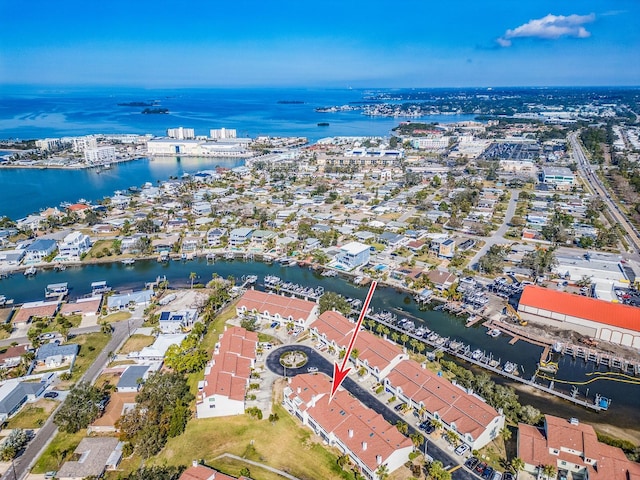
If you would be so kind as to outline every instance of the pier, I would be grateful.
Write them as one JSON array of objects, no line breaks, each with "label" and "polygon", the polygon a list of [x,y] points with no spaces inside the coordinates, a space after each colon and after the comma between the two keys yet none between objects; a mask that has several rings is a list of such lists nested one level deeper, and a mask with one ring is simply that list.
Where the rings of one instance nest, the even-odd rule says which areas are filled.
[{"label": "pier", "polygon": [[306,300],[318,301],[320,297],[324,294],[324,287],[320,286],[316,287],[317,288],[306,287],[289,282],[283,282],[279,277],[271,276],[266,276],[264,279],[264,285],[265,289],[276,292],[290,294],[288,295]]},{"label": "pier", "polygon": [[[484,351],[476,350],[472,351],[470,347],[462,342],[445,339],[436,333],[427,329],[421,328],[411,331],[403,329],[396,325],[397,317],[389,311],[381,314],[368,313],[365,318],[372,320],[430,346],[436,351],[440,350],[463,361],[473,364],[516,382],[532,387],[568,401],[572,403],[598,412],[606,409],[600,402],[585,400],[577,398],[577,394],[572,395],[553,389],[553,381],[547,386],[536,383],[536,373],[529,380],[519,375],[505,371],[506,365],[510,362],[505,362],[504,366],[493,358],[492,354],[487,355]],[[420,335],[416,333],[423,329]],[[519,371],[516,365],[515,372]],[[544,350],[548,353],[551,350]],[[544,345],[549,349],[549,345]],[[357,313],[354,309],[353,313]]]}]

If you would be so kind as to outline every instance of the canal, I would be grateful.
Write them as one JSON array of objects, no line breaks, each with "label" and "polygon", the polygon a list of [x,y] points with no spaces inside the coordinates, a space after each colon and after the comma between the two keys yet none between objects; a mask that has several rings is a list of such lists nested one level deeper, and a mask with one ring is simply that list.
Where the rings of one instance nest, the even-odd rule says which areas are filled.
[{"label": "canal", "polygon": [[[197,275],[195,283],[206,283],[215,274],[224,277],[232,276],[239,281],[243,275],[255,274],[259,277],[257,288],[262,289],[263,276],[274,275],[286,281],[306,286],[323,286],[326,291],[333,291],[345,296],[364,300],[368,289],[356,286],[344,279],[323,277],[307,268],[283,267],[278,264],[236,260],[232,261],[219,260],[211,264],[202,258],[191,261],[172,261],[164,264],[151,260],[139,260],[132,267],[119,263],[93,264],[80,267],[68,267],[65,271],[40,270],[36,276],[28,278],[19,273],[0,281],[0,293],[18,303],[44,299],[44,288],[51,283],[68,282],[71,299],[89,295],[91,282],[104,280],[117,290],[142,289],[146,283],[164,275],[172,287],[189,287],[191,271]],[[566,392],[572,391],[572,384],[577,384],[578,396],[592,398],[597,393],[612,399],[611,408],[606,412],[595,414],[545,395],[530,393],[530,389],[517,387],[523,403],[530,403],[545,412],[571,413],[579,418],[639,429],[640,385],[620,381],[619,375],[593,375],[598,372],[608,372],[609,368],[579,359],[575,360],[567,356],[559,358],[559,369],[553,387]],[[493,339],[486,334],[486,328],[479,324],[465,329],[465,319],[442,311],[421,310],[409,295],[389,287],[378,287],[371,303],[374,311],[389,310],[398,316],[412,319],[418,327],[421,323],[442,336],[460,340],[474,349],[479,348],[493,355],[494,359],[514,362],[520,365],[520,374],[530,379],[535,370],[543,348],[520,340],[512,345],[508,343],[511,338],[505,334]],[[495,382],[511,384],[501,377],[494,376]]]}]

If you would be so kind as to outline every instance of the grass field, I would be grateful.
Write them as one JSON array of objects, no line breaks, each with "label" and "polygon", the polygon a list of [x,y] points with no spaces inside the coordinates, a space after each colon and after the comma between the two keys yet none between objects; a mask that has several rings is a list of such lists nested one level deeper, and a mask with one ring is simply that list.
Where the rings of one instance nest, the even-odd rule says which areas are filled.
[{"label": "grass field", "polygon": [[150,345],[155,341],[155,337],[139,334],[133,334],[126,342],[123,346],[118,353],[123,354],[128,354],[135,351],[140,351],[141,349]]},{"label": "grass field", "polygon": [[59,403],[52,400],[40,399],[39,401],[27,404],[17,415],[8,420],[5,428],[10,429],[18,428],[25,429],[30,429],[39,428],[46,420]]},{"label": "grass field", "polygon": [[105,321],[109,323],[117,322],[125,320],[128,320],[133,315],[128,311],[120,311],[108,315],[101,318],[101,321]]},{"label": "grass field", "polygon": [[80,345],[80,350],[75,362],[72,374],[71,383],[77,382],[83,374],[93,362],[99,353],[103,350],[110,339],[110,336],[102,333],[92,333],[75,337],[68,342]]},{"label": "grass field", "polygon": [[86,436],[86,430],[82,430],[74,434],[68,434],[59,432],[45,450],[33,467],[32,473],[40,474],[54,470],[58,470],[65,460],[69,458],[82,439]]},{"label": "grass field", "polygon": [[[260,421],[251,419],[247,415],[193,420],[189,422],[184,434],[170,440],[160,456],[153,458],[150,463],[174,465],[189,464],[194,458],[194,445],[198,445],[197,456],[207,464],[215,468],[233,467],[238,469],[228,473],[237,475],[242,465],[230,465],[230,459],[214,459],[224,453],[230,453],[286,471],[302,480],[331,479],[353,479],[353,473],[343,471],[337,464],[337,454],[324,448],[318,438],[312,438],[312,431],[302,427],[280,405],[274,405],[274,411],[281,418],[273,424],[266,419]],[[249,465],[254,480],[270,480],[275,477],[262,475]]]}]

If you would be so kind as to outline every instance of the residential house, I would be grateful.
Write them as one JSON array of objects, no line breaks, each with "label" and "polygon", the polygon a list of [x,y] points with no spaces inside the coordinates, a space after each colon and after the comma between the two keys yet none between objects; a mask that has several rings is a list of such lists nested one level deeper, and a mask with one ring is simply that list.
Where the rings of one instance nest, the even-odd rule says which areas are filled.
[{"label": "residential house", "polygon": [[123,414],[134,408],[136,403],[135,400],[138,391],[126,393],[114,392],[110,395],[109,400],[102,415],[88,426],[88,434],[97,433],[113,433],[117,431],[116,424]]},{"label": "residential house", "polygon": [[178,345],[186,338],[187,334],[182,334],[178,333],[176,334],[162,334],[158,335],[154,343],[150,346],[142,348],[139,352],[131,352],[127,357],[138,360],[140,362],[159,362],[163,361],[166,352],[171,345]]},{"label": "residential house", "polygon": [[378,238],[379,241],[393,249],[397,248],[401,246],[406,242],[406,238],[402,235],[397,234],[389,232],[383,232]]},{"label": "residential house", "polygon": [[111,295],[107,297],[107,306],[109,310],[120,310],[134,306],[145,306],[150,303],[154,295],[154,291],[150,289],[141,291],[124,293]]},{"label": "residential house", "polygon": [[146,365],[129,365],[122,373],[117,385],[117,391],[120,393],[134,393],[138,392],[140,388],[149,375],[150,367]]},{"label": "residential house", "polygon": [[84,437],[74,451],[73,460],[66,461],[58,471],[55,477],[60,480],[81,480],[89,477],[94,478],[101,478],[107,469],[112,470],[116,468],[119,464],[122,456],[122,443],[117,438],[109,437]]},{"label": "residential house", "polygon": [[319,239],[315,238],[307,238],[304,243],[303,251],[306,252],[311,252],[322,247],[322,245]]},{"label": "residential house", "polygon": [[191,209],[194,215],[201,216],[208,215],[212,213],[212,210],[211,203],[202,201],[203,202],[197,202],[192,205]]},{"label": "residential house", "polygon": [[0,422],[3,422],[19,411],[24,404],[29,401],[34,401],[47,387],[47,383],[37,382],[22,382],[17,379],[9,379],[0,386]]},{"label": "residential house", "polygon": [[271,293],[266,293],[253,290],[247,290],[236,305],[236,311],[239,316],[244,315],[254,315],[261,321],[265,323],[270,323],[277,322],[280,326],[290,322],[299,327],[306,328],[318,317],[319,311],[319,307],[317,303],[304,300],[293,297],[288,297]]},{"label": "residential house", "polygon": [[272,231],[266,230],[254,230],[251,236],[251,240],[252,244],[262,247],[266,246],[270,239],[275,239],[276,233]]},{"label": "residential house", "polygon": [[575,418],[568,420],[546,414],[542,428],[520,423],[518,428],[517,455],[525,464],[524,471],[541,478],[544,465],[551,465],[558,473],[558,478],[564,478],[598,480],[640,480],[640,464],[630,461],[620,448],[610,446],[600,442],[594,428],[590,425],[581,423]]},{"label": "residential house", "polygon": [[36,302],[28,302],[23,304],[13,316],[12,321],[16,326],[28,323],[34,318],[53,318],[58,310],[59,306],[59,302],[55,301],[48,302],[42,301],[38,301]]},{"label": "residential house", "polygon": [[458,279],[456,275],[447,271],[436,269],[428,272],[426,274],[427,277],[436,289],[442,291],[448,290]]},{"label": "residential house", "polygon": [[46,343],[39,347],[35,357],[36,365],[51,369],[60,367],[63,365],[68,365],[69,371],[71,371],[80,348],[78,344],[72,344],[60,345],[56,343]]},{"label": "residential house", "polygon": [[353,462],[367,479],[379,480],[377,472],[381,465],[386,465],[389,474],[401,467],[408,459],[413,447],[411,440],[400,433],[396,427],[390,424],[379,414],[368,408],[342,388],[338,389],[330,403],[331,378],[323,374],[302,374],[289,379],[289,385],[284,388],[284,403],[287,409],[331,446],[335,446]]},{"label": "residential house", "polygon": [[22,345],[18,345],[6,347],[5,351],[2,353],[0,353],[0,369],[8,370],[17,366],[21,363],[22,357],[28,351],[29,345],[24,344]]},{"label": "residential house", "polygon": [[76,231],[66,235],[59,247],[58,257],[62,258],[77,259],[90,249],[92,244],[89,236],[78,231]]},{"label": "residential house", "polygon": [[184,254],[190,255],[196,252],[198,246],[201,238],[194,236],[189,236],[182,239],[181,250]]},{"label": "residential house", "polygon": [[253,233],[254,229],[246,227],[241,227],[243,228],[239,228],[233,229],[230,233],[229,243],[232,247],[239,246],[245,244],[250,240]]},{"label": "residential house", "polygon": [[198,314],[196,309],[186,309],[174,312],[168,311],[162,311],[160,314],[159,323],[159,327],[162,333],[182,333],[183,331],[190,330],[197,318]]},{"label": "residential house", "polygon": [[209,246],[212,247],[220,246],[222,241],[222,237],[227,236],[227,229],[223,228],[212,228],[208,230],[206,239]]},{"label": "residential house", "polygon": [[24,259],[25,263],[34,263],[41,262],[55,251],[57,247],[57,242],[52,239],[37,239],[25,249],[25,255]]},{"label": "residential house", "polygon": [[179,480],[251,480],[247,477],[242,476],[238,477],[234,477],[223,473],[206,466],[195,463],[193,465],[185,470],[180,477]]},{"label": "residential house", "polygon": [[253,367],[255,363],[258,338],[256,332],[250,332],[243,328],[234,326],[226,329],[219,337],[219,341],[214,350],[212,359],[205,369],[204,379],[200,386],[196,406],[198,418],[203,418],[243,414],[245,410],[245,399]]},{"label": "residential house", "polygon": [[349,271],[360,266],[366,265],[369,261],[370,257],[370,246],[357,242],[351,242],[340,247],[340,252],[335,258],[336,268],[341,268]]}]

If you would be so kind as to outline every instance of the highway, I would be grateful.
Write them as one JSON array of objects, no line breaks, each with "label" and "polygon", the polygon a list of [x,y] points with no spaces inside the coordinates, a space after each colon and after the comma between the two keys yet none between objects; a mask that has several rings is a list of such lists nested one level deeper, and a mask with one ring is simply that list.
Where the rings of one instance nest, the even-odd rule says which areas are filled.
[{"label": "highway", "polygon": [[633,249],[633,253],[640,254],[640,233],[629,221],[625,215],[611,198],[604,186],[593,170],[578,139],[578,132],[574,132],[569,135],[569,140],[572,147],[574,158],[578,166],[578,170],[594,193],[598,195],[605,203],[610,212],[612,217],[625,232],[625,239],[629,246]]},{"label": "highway", "polygon": [[[0,478],[2,480],[19,480],[23,479],[49,443],[53,439],[57,432],[57,428],[53,422],[54,411],[44,424],[37,432],[34,438],[28,445],[23,454],[16,459],[14,463],[15,470],[10,467],[6,473]],[[130,332],[140,327],[143,322],[142,318],[136,316],[127,321],[118,322],[113,324],[114,328],[111,339],[95,360],[83,375],[79,381],[93,383],[108,361],[108,353],[117,351],[128,337]]]}]

